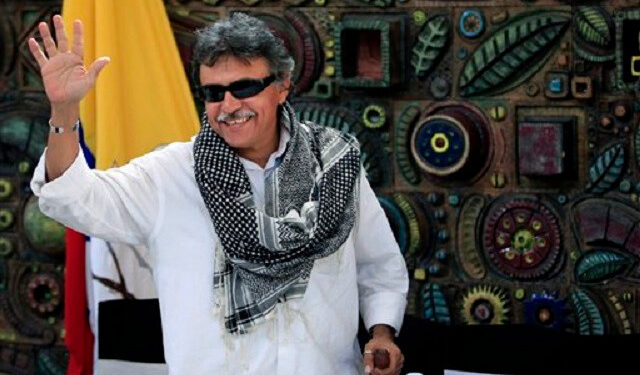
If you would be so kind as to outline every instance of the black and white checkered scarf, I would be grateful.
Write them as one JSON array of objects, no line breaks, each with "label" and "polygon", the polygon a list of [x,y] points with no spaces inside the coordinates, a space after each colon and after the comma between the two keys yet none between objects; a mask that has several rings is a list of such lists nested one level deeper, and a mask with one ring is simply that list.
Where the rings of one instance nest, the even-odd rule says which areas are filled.
[{"label": "black and white checkered scarf", "polygon": [[221,243],[216,253],[224,253],[224,262],[217,262],[214,277],[214,290],[224,289],[225,325],[228,332],[236,334],[247,333],[250,328],[266,319],[277,303],[304,295],[314,260],[335,253],[347,239],[355,221],[360,166],[358,142],[349,135],[310,123],[299,123],[291,106],[285,103],[279,110],[280,123],[289,131],[291,137],[281,163],[265,180],[265,206],[263,211],[255,207],[248,177],[237,155],[221,137],[211,130],[206,114],[194,145],[195,177]]}]

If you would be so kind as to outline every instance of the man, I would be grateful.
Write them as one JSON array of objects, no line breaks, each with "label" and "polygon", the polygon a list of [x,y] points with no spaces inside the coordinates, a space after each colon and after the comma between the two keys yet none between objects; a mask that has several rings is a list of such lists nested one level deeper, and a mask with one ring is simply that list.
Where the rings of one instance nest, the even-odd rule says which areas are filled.
[{"label": "man", "polygon": [[[393,340],[402,323],[408,282],[405,266],[387,221],[361,169],[357,143],[352,137],[309,123],[299,123],[287,101],[294,62],[281,44],[259,19],[238,13],[198,32],[194,56],[199,90],[206,104],[201,131],[192,142],[173,144],[109,171],[91,171],[78,151],[77,124],[79,104],[109,60],[101,57],[86,70],[82,60],[82,24],[74,22],[74,42],[70,49],[60,16],[54,16],[57,47],[45,23],[39,25],[46,54],[33,38],[28,45],[40,67],[46,92],[52,107],[48,146],[33,176],[32,187],[44,213],[79,231],[110,240],[149,245],[160,304],[166,360],[171,374],[358,374],[362,372],[385,375],[400,373],[403,357]],[[361,357],[356,340],[359,309],[372,336]],[[385,369],[374,368],[374,351],[387,350],[391,364]]]}]

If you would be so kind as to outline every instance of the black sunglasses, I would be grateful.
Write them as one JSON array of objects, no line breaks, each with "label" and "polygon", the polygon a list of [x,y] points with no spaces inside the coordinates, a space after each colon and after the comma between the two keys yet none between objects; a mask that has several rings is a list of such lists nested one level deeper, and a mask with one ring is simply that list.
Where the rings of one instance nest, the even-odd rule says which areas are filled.
[{"label": "black sunglasses", "polygon": [[263,79],[246,79],[233,82],[230,84],[225,86],[221,85],[202,85],[199,90],[202,99],[206,102],[219,102],[223,100],[226,92],[229,91],[235,98],[240,99],[248,98],[256,95],[263,91],[267,87],[275,81],[275,75],[271,75]]}]

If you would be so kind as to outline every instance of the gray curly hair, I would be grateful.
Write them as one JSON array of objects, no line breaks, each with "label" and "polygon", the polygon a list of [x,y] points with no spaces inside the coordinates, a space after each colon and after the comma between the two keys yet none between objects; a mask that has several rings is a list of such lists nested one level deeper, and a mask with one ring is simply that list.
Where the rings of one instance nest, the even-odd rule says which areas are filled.
[{"label": "gray curly hair", "polygon": [[281,81],[290,77],[295,65],[294,61],[281,40],[272,33],[264,22],[259,19],[240,12],[235,12],[230,17],[223,19],[196,31],[196,40],[192,62],[192,76],[195,85],[199,86],[199,65],[213,66],[221,56],[232,56],[242,59],[248,60],[252,58],[263,57],[268,61],[271,73],[276,75],[276,80]]}]

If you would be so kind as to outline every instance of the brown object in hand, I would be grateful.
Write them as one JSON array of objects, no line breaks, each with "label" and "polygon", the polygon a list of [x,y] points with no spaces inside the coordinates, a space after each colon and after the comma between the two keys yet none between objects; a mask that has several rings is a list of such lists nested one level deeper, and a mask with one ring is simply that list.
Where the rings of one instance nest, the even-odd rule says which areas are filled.
[{"label": "brown object in hand", "polygon": [[374,367],[380,369],[385,369],[389,367],[390,363],[390,357],[388,351],[383,349],[376,349],[373,354],[374,358],[373,357],[374,363]]}]

